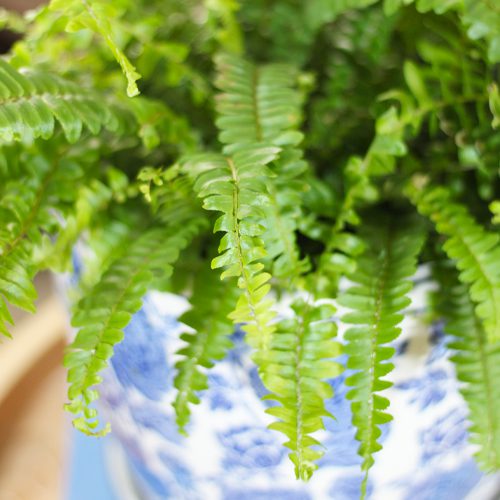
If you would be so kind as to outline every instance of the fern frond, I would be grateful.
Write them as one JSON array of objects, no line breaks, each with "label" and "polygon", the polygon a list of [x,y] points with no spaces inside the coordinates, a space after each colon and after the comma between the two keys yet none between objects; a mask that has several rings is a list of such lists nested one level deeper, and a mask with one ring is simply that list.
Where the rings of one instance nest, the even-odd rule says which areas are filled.
[{"label": "fern frond", "polygon": [[113,33],[114,31],[113,26],[119,14],[115,6],[108,2],[103,2],[99,0],[52,0],[49,7],[53,11],[61,13],[68,17],[67,31],[75,31],[86,28],[102,36],[116,60],[119,64],[127,80],[127,96],[132,97],[138,95],[139,91],[136,82],[141,76],[120,48],[116,42]]},{"label": "fern frond", "polygon": [[219,139],[226,145],[226,151],[232,153],[251,144],[258,145],[262,143],[283,147],[279,158],[273,164],[274,175],[267,180],[269,202],[262,223],[266,228],[262,235],[266,245],[268,259],[273,260],[273,270],[277,278],[300,274],[307,269],[307,264],[300,261],[299,251],[296,244],[295,232],[297,228],[301,202],[300,192],[304,189],[304,182],[298,180],[307,171],[307,163],[303,160],[301,151],[296,147],[302,140],[302,134],[296,130],[300,122],[302,98],[296,87],[297,71],[292,65],[276,64],[257,66],[241,58],[231,55],[221,55],[216,58],[218,74],[216,83],[222,93],[218,95],[216,107],[218,114],[217,125],[220,131]]},{"label": "fern frond", "polygon": [[214,362],[222,359],[232,344],[229,337],[234,331],[233,322],[227,317],[233,309],[237,299],[237,294],[234,287],[227,286],[227,282],[220,280],[218,274],[210,270],[205,270],[197,274],[193,288],[193,293],[190,299],[191,309],[178,319],[193,330],[193,332],[183,333],[180,338],[186,343],[178,352],[182,359],[176,363],[177,373],[175,377],[174,384],[178,391],[173,406],[176,413],[176,420],[180,431],[184,433],[190,414],[189,404],[198,404],[200,400],[197,393],[208,388],[208,378],[206,374],[206,370],[213,367]]},{"label": "fern frond", "polygon": [[456,353],[450,358],[455,365],[457,377],[462,383],[460,391],[468,406],[470,426],[469,430],[471,442],[479,447],[476,453],[476,457],[481,468],[487,472],[500,469],[500,386],[498,382],[500,375],[500,342],[489,343],[486,336],[482,323],[475,314],[474,305],[470,298],[467,286],[459,282],[455,271],[443,266],[437,280],[440,284],[438,310],[447,322],[444,331],[453,337],[453,341],[448,343],[448,347]]},{"label": "fern frond", "polygon": [[381,434],[379,426],[391,420],[391,415],[385,411],[389,405],[389,401],[378,393],[391,386],[390,382],[382,378],[394,369],[390,360],[395,350],[386,345],[396,339],[401,330],[397,326],[403,318],[401,311],[411,303],[407,295],[413,286],[409,279],[416,271],[417,257],[423,242],[421,226],[415,221],[405,220],[398,222],[379,218],[366,228],[363,234],[367,250],[358,260],[356,272],[349,277],[355,284],[338,298],[339,304],[352,310],[341,317],[344,323],[356,325],[347,330],[345,351],[348,355],[347,368],[357,371],[346,380],[346,384],[352,387],[347,396],[352,402],[353,423],[357,429],[356,437],[360,442],[359,453],[363,460],[362,467],[366,474],[362,486],[362,497],[366,495],[368,472],[374,461],[373,454],[381,449],[378,439]]},{"label": "fern frond", "polygon": [[436,230],[448,238],[443,248],[450,259],[454,260],[459,271],[459,278],[461,282],[470,285],[470,297],[476,304],[476,315],[484,321],[484,326],[489,338],[493,342],[500,341],[500,238],[498,234],[490,233],[474,220],[465,207],[453,200],[451,194],[446,188],[440,187],[419,189],[417,185],[407,190],[420,213],[428,217],[434,222]]},{"label": "fern frond", "polygon": [[114,131],[118,125],[117,119],[114,115],[109,106],[103,105],[102,98],[84,90],[78,85],[51,74],[38,72],[30,72],[22,73],[16,70],[5,61],[0,59],[0,139],[5,141],[20,140],[31,143],[35,138],[49,139],[54,133],[54,126],[56,121],[60,123],[68,141],[74,143],[79,139],[84,125],[93,134],[98,134],[103,126]]},{"label": "fern frond", "polygon": [[123,330],[129,322],[132,315],[140,309],[143,296],[154,281],[167,276],[172,272],[172,266],[182,249],[186,247],[199,229],[201,221],[192,208],[179,206],[177,210],[172,210],[170,224],[154,225],[137,237],[135,231],[125,254],[114,260],[97,284],[77,304],[72,323],[79,330],[65,357],[65,364],[68,369],[68,381],[70,385],[68,395],[70,401],[65,407],[76,416],[73,422],[76,428],[88,434],[103,435],[109,430],[108,426],[98,431],[97,410],[89,406],[99,396],[93,387],[101,382],[100,372],[107,366],[108,359],[113,355],[113,346],[123,339]]},{"label": "fern frond", "polygon": [[7,323],[13,324],[5,302],[31,312],[35,311],[34,302],[37,296],[33,283],[33,278],[41,266],[34,260],[34,250],[42,242],[42,233],[51,233],[57,224],[51,212],[58,203],[52,185],[59,172],[68,166],[62,161],[49,161],[41,153],[24,156],[21,161],[28,164],[27,170],[24,176],[7,183],[0,199],[0,334],[9,335]]},{"label": "fern frond", "polygon": [[340,355],[340,345],[334,339],[337,329],[332,319],[334,308],[328,305],[314,305],[300,300],[293,303],[294,317],[280,321],[274,334],[263,380],[267,389],[272,393],[264,398],[276,401],[280,405],[269,408],[265,412],[278,418],[278,422],[271,424],[270,428],[283,433],[289,440],[285,444],[291,451],[289,457],[294,464],[297,479],[309,480],[317,466],[315,462],[325,453],[317,448],[321,443],[310,434],[324,428],[323,417],[332,417],[325,407],[324,401],[333,395],[332,387],[325,380],[337,376],[340,372],[340,366],[330,359]]},{"label": "fern frond", "polygon": [[[270,322],[274,315],[272,309],[272,301],[266,297],[270,287],[268,282],[271,276],[263,271],[263,264],[258,261],[265,257],[266,253],[260,238],[263,229],[254,216],[263,215],[261,207],[268,203],[265,184],[265,178],[271,174],[267,165],[276,158],[280,148],[250,145],[245,148],[241,148],[231,158],[220,155],[202,155],[187,162],[184,167],[186,171],[194,180],[194,188],[204,201],[203,206],[206,210],[222,212],[215,224],[214,231],[221,231],[225,233],[219,246],[220,255],[212,261],[212,268],[224,268],[221,278],[238,277],[238,286],[242,291],[231,317],[237,323],[244,323],[248,343],[261,354],[268,350],[273,327]],[[257,354],[256,360],[261,356]]]},{"label": "fern frond", "polygon": [[261,143],[272,144],[278,146],[297,143],[302,134],[292,130],[300,121],[301,96],[293,87],[297,77],[297,70],[292,66],[281,64],[273,64],[262,66],[257,66],[236,56],[224,54],[216,57],[217,74],[216,85],[223,92],[216,97],[216,108],[218,115],[216,125],[221,131],[218,139],[224,144],[230,145],[228,151],[235,152],[239,145]]}]

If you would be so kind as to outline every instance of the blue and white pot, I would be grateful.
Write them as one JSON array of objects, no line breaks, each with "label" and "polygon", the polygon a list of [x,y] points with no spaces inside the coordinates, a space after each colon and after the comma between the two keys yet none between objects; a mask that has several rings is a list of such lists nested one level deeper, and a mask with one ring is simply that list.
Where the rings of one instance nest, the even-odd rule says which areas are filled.
[{"label": "blue and white pot", "polygon": [[[202,403],[193,407],[187,438],[178,434],[172,405],[175,395],[173,380],[181,326],[176,319],[187,307],[186,300],[172,295],[154,292],[147,295],[142,309],[127,328],[124,342],[117,347],[101,388],[101,406],[103,417],[112,423],[114,441],[119,443],[119,452],[113,461],[115,473],[117,463],[124,463],[133,480],[134,493],[127,491],[128,498],[191,500],[358,500],[362,476],[348,401],[344,397],[347,389],[344,383],[345,374],[331,381],[336,396],[328,403],[328,409],[337,419],[326,419],[326,429],[320,439],[327,449],[318,469],[308,484],[296,480],[281,435],[266,428],[272,419],[264,411],[266,404],[260,398],[265,392],[249,357],[249,351],[240,333],[234,334],[234,347],[225,359],[209,372],[210,389],[203,394]],[[466,412],[445,346],[446,340],[439,325],[428,327],[418,318],[418,303],[422,304],[428,283],[424,281],[415,287],[413,304],[417,311],[404,321],[402,334],[397,343],[396,367],[392,375],[394,386],[385,392],[390,401],[394,420],[385,425],[382,440],[384,448],[376,457],[376,463],[370,474],[368,498],[379,500],[457,500],[467,498],[478,500],[494,499],[494,478],[483,478],[472,457],[474,451],[468,443]]]}]

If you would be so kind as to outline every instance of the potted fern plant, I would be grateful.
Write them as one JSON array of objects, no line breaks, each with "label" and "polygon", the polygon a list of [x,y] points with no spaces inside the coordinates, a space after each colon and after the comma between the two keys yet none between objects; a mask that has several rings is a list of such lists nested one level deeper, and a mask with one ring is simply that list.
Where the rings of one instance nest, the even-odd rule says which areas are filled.
[{"label": "potted fern plant", "polygon": [[[136,471],[140,487],[150,498],[298,498],[415,497],[415,490],[427,498],[462,498],[481,477],[469,454],[473,453],[484,474],[500,468],[500,182],[500,97],[497,78],[500,59],[500,11],[494,2],[423,0],[284,1],[188,0],[154,1],[52,0],[49,5],[20,17],[3,12],[2,24],[23,36],[0,62],[0,229],[0,332],[9,336],[9,304],[34,312],[33,278],[42,268],[69,274],[78,281],[72,316],[75,335],[65,358],[69,384],[67,408],[77,429],[94,436],[108,433],[93,404],[101,392],[103,408]],[[412,337],[403,326],[423,307],[432,332],[431,347],[412,376],[398,380]],[[431,275],[432,293],[419,292],[412,307],[410,295],[424,274]]]}]

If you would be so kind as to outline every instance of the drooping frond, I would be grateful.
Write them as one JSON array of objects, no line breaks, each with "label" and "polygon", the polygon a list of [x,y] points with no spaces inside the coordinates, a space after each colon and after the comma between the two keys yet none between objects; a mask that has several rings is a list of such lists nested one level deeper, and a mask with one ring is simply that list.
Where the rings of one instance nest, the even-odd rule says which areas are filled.
[{"label": "drooping frond", "polygon": [[208,210],[222,212],[215,224],[214,231],[221,231],[225,233],[219,245],[219,256],[212,261],[212,268],[225,268],[220,278],[238,277],[238,286],[242,291],[231,317],[237,323],[243,323],[249,344],[257,350],[256,360],[269,349],[270,338],[274,328],[270,323],[274,315],[272,309],[272,301],[266,297],[270,287],[268,283],[270,275],[263,271],[263,265],[260,261],[266,254],[260,237],[264,228],[258,223],[258,216],[262,212],[261,207],[267,204],[265,179],[270,173],[267,165],[276,158],[280,148],[272,147],[258,147],[250,145],[246,148],[241,148],[231,158],[220,155],[202,155],[187,162],[184,168],[194,180],[194,188],[203,200],[203,207]]},{"label": "drooping frond", "polygon": [[489,339],[493,342],[500,341],[500,238],[498,234],[488,232],[481,225],[477,223],[464,206],[454,201],[449,191],[443,187],[438,187],[427,189],[419,189],[414,187],[409,189],[410,195],[420,213],[428,217],[434,222],[436,230],[448,238],[443,247],[450,259],[454,260],[459,271],[459,278],[462,283],[468,284],[471,298],[476,304],[476,314],[482,320]]},{"label": "drooping frond", "polygon": [[40,72],[30,72],[22,73],[16,70],[6,62],[0,59],[0,139],[6,141],[19,140],[30,142],[37,138],[48,139],[54,134],[55,122],[59,122],[68,141],[72,143],[77,141],[81,137],[83,125],[93,134],[98,134],[103,126],[112,130],[117,128],[118,122],[110,107],[104,104],[102,97],[86,91],[76,84],[65,80],[52,74]]},{"label": "drooping frond", "polygon": [[108,359],[113,355],[113,346],[123,339],[123,330],[130,320],[132,315],[140,309],[143,296],[154,281],[163,278],[172,272],[172,266],[182,249],[186,247],[199,229],[201,222],[199,216],[190,205],[181,203],[176,207],[172,207],[168,217],[146,229],[138,236],[136,232],[132,235],[125,252],[114,260],[96,285],[77,304],[72,323],[79,330],[65,357],[65,364],[68,368],[69,398],[67,409],[75,414],[74,426],[85,433],[101,435],[108,431],[108,426],[101,430],[96,430],[98,423],[95,419],[97,415],[97,410],[88,406],[99,396],[93,387],[101,382],[100,372],[107,366]]},{"label": "drooping frond", "polygon": [[68,185],[80,180],[78,176],[78,167],[71,158],[61,157],[50,161],[40,150],[33,154],[22,152],[17,157],[23,171],[17,179],[15,175],[2,186],[0,200],[0,333],[8,335],[7,323],[13,324],[5,302],[31,312],[35,311],[34,301],[37,295],[32,282],[35,275],[43,266],[35,256],[35,251],[43,245],[47,236],[59,230],[60,224],[54,213],[60,211],[61,199],[70,200],[72,195],[68,191]]},{"label": "drooping frond", "polygon": [[67,16],[68,23],[67,27],[68,31],[75,31],[86,28],[102,36],[122,70],[127,80],[127,96],[132,97],[138,95],[139,91],[136,82],[141,76],[123,52],[115,40],[113,27],[119,14],[117,7],[111,3],[100,0],[52,0],[49,7],[52,10]]},{"label": "drooping frond", "polygon": [[256,147],[262,143],[282,147],[280,157],[271,165],[274,175],[267,178],[267,185],[269,202],[265,208],[265,216],[261,219],[265,229],[262,234],[266,247],[268,259],[273,260],[272,270],[277,277],[291,277],[300,274],[307,269],[307,263],[301,262],[295,234],[300,216],[301,193],[306,187],[303,177],[308,168],[298,144],[302,141],[302,134],[297,130],[300,123],[302,98],[296,87],[297,71],[293,66],[284,64],[273,64],[258,66],[233,55],[221,55],[216,58],[218,74],[216,84],[222,93],[217,96],[216,107],[218,115],[216,123],[220,131],[219,140],[226,145],[226,151],[233,153],[252,144]]},{"label": "drooping frond", "polygon": [[181,322],[194,330],[192,332],[182,333],[181,338],[186,344],[177,352],[183,358],[176,363],[177,374],[174,381],[174,385],[178,391],[173,405],[175,410],[177,423],[181,432],[185,433],[185,428],[189,420],[190,412],[189,404],[198,404],[200,400],[197,393],[208,388],[208,378],[206,374],[207,369],[212,368],[215,362],[222,359],[232,344],[229,337],[234,332],[234,325],[228,316],[233,309],[237,299],[236,289],[220,279],[216,272],[207,269],[200,272],[196,276],[192,295],[190,299],[191,309],[180,317]]},{"label": "drooping frond", "polygon": [[323,417],[332,417],[325,407],[324,401],[333,395],[331,387],[325,380],[332,378],[340,373],[339,365],[330,359],[340,355],[340,345],[334,339],[337,328],[332,319],[333,307],[329,305],[315,305],[298,299],[292,306],[295,314],[293,318],[280,321],[272,338],[271,349],[263,380],[266,386],[272,393],[265,398],[276,401],[280,404],[267,409],[266,412],[280,419],[269,427],[282,433],[289,439],[285,444],[291,451],[289,457],[294,464],[297,479],[308,480],[317,468],[316,461],[325,453],[319,448],[320,442],[310,434],[324,428]]},{"label": "drooping frond", "polygon": [[453,341],[448,343],[448,347],[455,353],[451,358],[454,363],[458,379],[463,383],[460,390],[468,406],[470,426],[469,430],[471,442],[479,447],[476,454],[479,465],[487,472],[498,470],[500,466],[500,383],[500,342],[489,343],[481,321],[477,317],[466,285],[459,282],[453,269],[443,266],[436,277],[440,287],[437,293],[438,311],[447,322],[444,330],[453,337]]},{"label": "drooping frond", "polygon": [[347,396],[352,402],[353,423],[357,429],[356,437],[360,442],[359,453],[363,460],[362,468],[366,473],[362,486],[362,497],[366,494],[368,472],[374,461],[373,454],[381,449],[378,439],[382,433],[379,426],[391,420],[392,416],[386,412],[390,402],[378,393],[391,386],[390,382],[382,378],[392,370],[394,365],[389,361],[396,350],[387,345],[396,339],[400,332],[398,325],[404,317],[400,312],[411,303],[408,294],[413,285],[409,279],[416,272],[417,256],[423,242],[421,226],[417,221],[406,219],[392,220],[381,217],[373,220],[365,229],[363,235],[367,250],[358,260],[356,271],[349,277],[355,284],[339,297],[339,304],[352,310],[342,317],[343,323],[355,325],[347,329],[345,351],[348,355],[347,368],[357,371],[346,380],[346,384],[352,387]]}]

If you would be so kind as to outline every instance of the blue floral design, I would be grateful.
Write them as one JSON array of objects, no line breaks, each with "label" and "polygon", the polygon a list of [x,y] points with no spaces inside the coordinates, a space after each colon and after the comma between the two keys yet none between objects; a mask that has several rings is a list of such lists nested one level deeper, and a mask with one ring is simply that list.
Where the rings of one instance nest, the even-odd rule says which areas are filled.
[{"label": "blue floral design", "polygon": [[[125,340],[116,346],[114,355],[111,362],[118,379],[124,387],[133,386],[151,400],[159,400],[169,388],[169,383],[168,379],[170,371],[166,361],[166,353],[164,345],[164,331],[154,327],[149,321],[143,308],[133,317],[131,322],[125,330]],[[166,330],[172,328],[171,320],[164,324]]]}]

